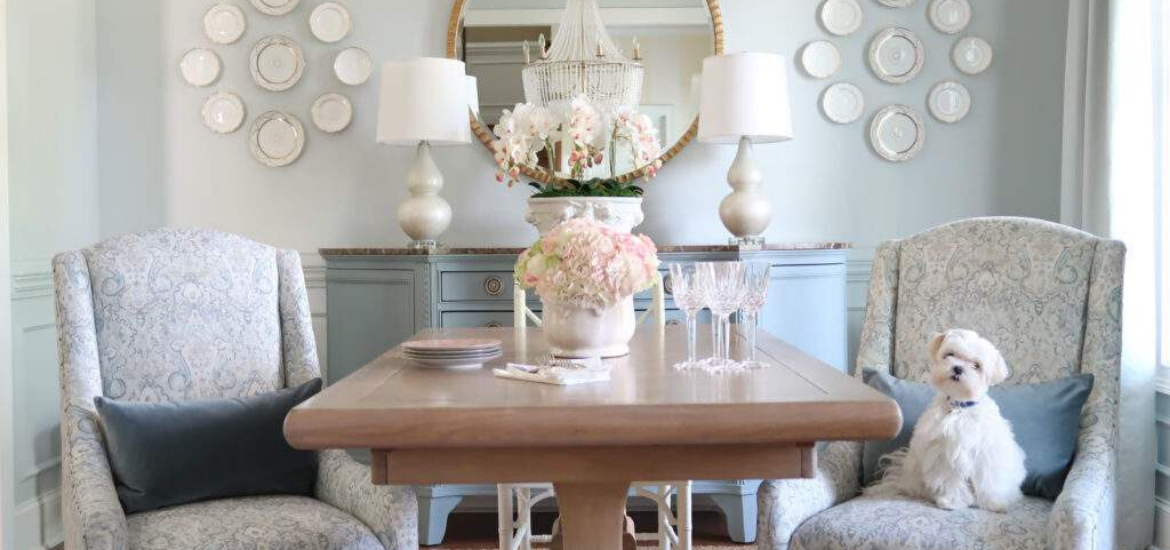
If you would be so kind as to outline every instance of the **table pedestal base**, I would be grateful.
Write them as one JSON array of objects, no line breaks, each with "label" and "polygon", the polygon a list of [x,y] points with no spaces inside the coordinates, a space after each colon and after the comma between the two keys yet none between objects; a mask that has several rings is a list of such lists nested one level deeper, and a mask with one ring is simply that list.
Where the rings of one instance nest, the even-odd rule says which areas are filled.
[{"label": "table pedestal base", "polygon": [[626,523],[625,508],[630,483],[614,482],[610,483],[554,483],[560,512],[561,546],[562,550],[590,549],[605,550],[622,550]]}]

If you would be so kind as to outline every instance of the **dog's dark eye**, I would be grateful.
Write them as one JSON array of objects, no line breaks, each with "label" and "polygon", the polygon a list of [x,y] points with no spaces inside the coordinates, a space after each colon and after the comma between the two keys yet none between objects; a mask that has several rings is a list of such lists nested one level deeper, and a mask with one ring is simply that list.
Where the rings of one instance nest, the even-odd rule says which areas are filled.
[{"label": "dog's dark eye", "polygon": [[974,363],[973,365],[976,370],[980,370],[981,369],[981,365],[978,363]]},{"label": "dog's dark eye", "polygon": [[948,353],[944,354],[944,358],[951,358],[955,356],[956,355],[952,352],[946,352]]}]

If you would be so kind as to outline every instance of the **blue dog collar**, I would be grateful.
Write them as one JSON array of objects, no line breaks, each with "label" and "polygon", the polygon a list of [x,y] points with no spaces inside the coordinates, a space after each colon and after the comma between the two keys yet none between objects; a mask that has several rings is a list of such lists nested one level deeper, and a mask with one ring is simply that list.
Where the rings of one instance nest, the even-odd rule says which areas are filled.
[{"label": "blue dog collar", "polygon": [[953,400],[949,400],[949,404],[950,408],[955,409],[961,409],[973,407],[980,402],[976,400],[965,401]]}]

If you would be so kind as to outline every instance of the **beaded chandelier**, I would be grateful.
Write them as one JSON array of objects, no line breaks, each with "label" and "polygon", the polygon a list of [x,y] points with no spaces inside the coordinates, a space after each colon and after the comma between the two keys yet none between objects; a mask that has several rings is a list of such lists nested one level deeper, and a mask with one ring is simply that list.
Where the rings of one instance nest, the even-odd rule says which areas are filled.
[{"label": "beaded chandelier", "polygon": [[627,58],[608,36],[595,0],[567,0],[560,26],[550,46],[546,52],[543,36],[539,45],[540,59],[528,62],[523,71],[524,92],[528,102],[541,107],[556,107],[565,105],[583,93],[599,108],[610,111],[622,106],[636,108],[640,103],[644,71],[636,45],[634,60]]}]

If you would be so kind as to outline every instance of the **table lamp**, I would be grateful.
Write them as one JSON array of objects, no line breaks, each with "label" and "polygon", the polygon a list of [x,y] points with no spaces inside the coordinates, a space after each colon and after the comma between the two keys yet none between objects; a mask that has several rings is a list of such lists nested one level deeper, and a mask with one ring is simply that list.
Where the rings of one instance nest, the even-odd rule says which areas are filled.
[{"label": "table lamp", "polygon": [[431,146],[468,144],[472,141],[469,120],[469,85],[463,61],[439,58],[417,58],[401,61],[391,61],[383,65],[377,133],[377,141],[383,144],[417,146],[416,158],[406,177],[410,195],[398,208],[399,227],[411,238],[409,248],[434,250],[440,246],[439,239],[450,225],[452,214],[450,204],[439,195],[445,182],[431,154]]},{"label": "table lamp", "polygon": [[724,225],[733,235],[732,244],[743,246],[763,246],[764,240],[761,236],[772,220],[772,204],[761,188],[762,175],[755,163],[752,150],[753,143],[770,143],[790,140],[793,136],[791,114],[788,97],[785,59],[778,54],[746,52],[708,57],[703,64],[699,140],[706,143],[727,144],[739,143],[738,154],[728,173],[728,182],[733,192],[720,203],[720,217]]}]

